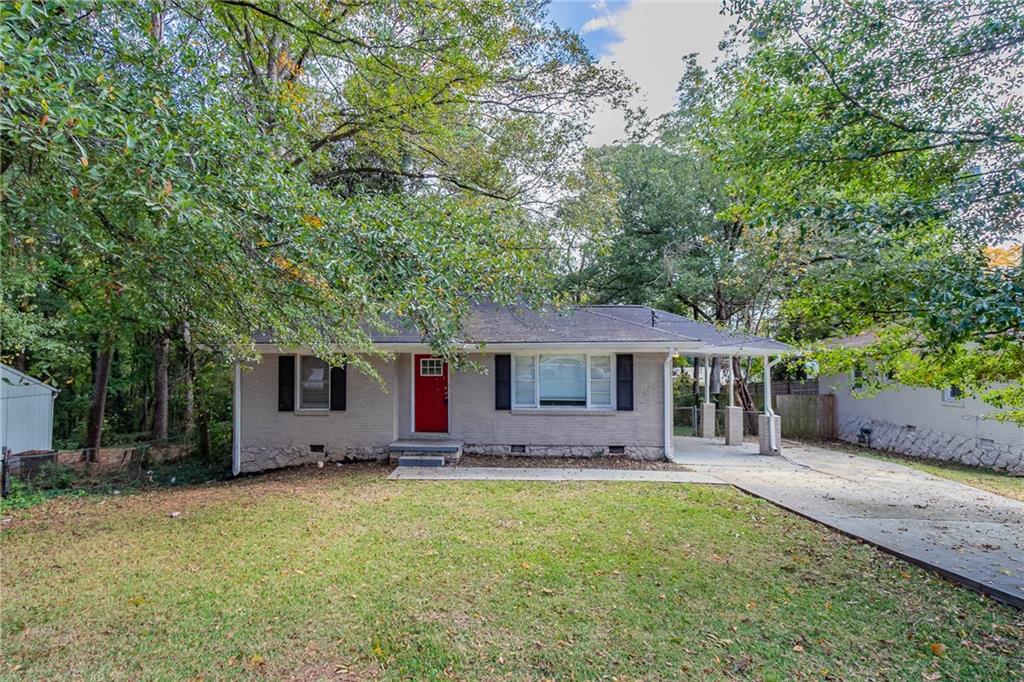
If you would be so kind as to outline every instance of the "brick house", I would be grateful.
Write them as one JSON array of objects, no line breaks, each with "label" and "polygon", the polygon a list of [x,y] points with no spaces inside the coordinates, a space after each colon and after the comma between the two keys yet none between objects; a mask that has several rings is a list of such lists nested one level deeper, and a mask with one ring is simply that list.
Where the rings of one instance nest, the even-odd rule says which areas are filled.
[{"label": "brick house", "polygon": [[233,469],[236,474],[312,462],[384,458],[391,452],[421,451],[501,455],[586,456],[613,454],[642,459],[662,459],[672,451],[672,364],[674,356],[772,356],[789,348],[771,339],[736,334],[646,306],[608,305],[579,307],[559,312],[475,304],[465,324],[460,351],[468,362],[463,370],[451,368],[443,358],[434,357],[419,333],[403,330],[372,336],[382,355],[367,358],[384,382],[352,369],[333,367],[301,349],[281,348],[269,334],[255,337],[260,361],[235,367]]}]

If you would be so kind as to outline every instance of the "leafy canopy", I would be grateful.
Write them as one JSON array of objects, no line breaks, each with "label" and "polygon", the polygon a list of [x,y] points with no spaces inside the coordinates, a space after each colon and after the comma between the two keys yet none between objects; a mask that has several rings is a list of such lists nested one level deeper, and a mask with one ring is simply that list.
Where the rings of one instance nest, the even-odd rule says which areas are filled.
[{"label": "leafy canopy", "polygon": [[238,358],[251,354],[251,331],[272,328],[283,343],[309,345],[321,356],[336,357],[338,347],[368,350],[366,330],[397,314],[409,318],[444,351],[455,337],[468,298],[538,300],[548,284],[549,248],[531,209],[563,182],[584,135],[586,114],[598,98],[617,99],[626,87],[619,75],[596,67],[576,36],[551,26],[538,2],[426,2],[375,0],[357,3],[317,3],[70,0],[66,2],[16,2],[0,5],[0,125],[4,268],[12,276],[3,294],[4,354],[76,344],[60,328],[79,321],[93,339],[133,326],[147,329],[187,321],[196,342]]},{"label": "leafy canopy", "polygon": [[[1024,420],[1019,381],[1024,374],[1024,279],[1018,259],[989,260],[992,246],[1018,251],[1024,228],[1024,8],[1019,2],[917,2],[910,0],[804,2],[780,0],[769,2],[727,1],[740,26],[719,69],[680,93],[692,112],[687,119],[706,154],[733,179],[727,213],[763,229],[775,239],[780,253],[800,250],[802,268],[781,310],[795,337],[807,340],[874,330],[880,341],[869,351],[881,375],[892,373],[907,384],[942,387],[954,384],[1013,410],[1002,416]],[[824,354],[835,369],[863,359],[846,354]]]}]

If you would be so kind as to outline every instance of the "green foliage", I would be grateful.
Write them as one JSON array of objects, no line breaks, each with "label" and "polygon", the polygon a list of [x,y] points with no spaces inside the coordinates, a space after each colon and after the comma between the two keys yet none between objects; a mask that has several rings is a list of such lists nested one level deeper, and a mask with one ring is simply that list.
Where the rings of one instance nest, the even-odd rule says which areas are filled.
[{"label": "green foliage", "polygon": [[1024,321],[1024,277],[1020,263],[989,261],[990,245],[1019,243],[1024,229],[1024,112],[1019,99],[1024,82],[1024,12],[1019,3],[892,0],[806,3],[782,0],[764,3],[728,2],[740,29],[729,38],[727,58],[709,75],[693,65],[680,90],[682,115],[692,138],[717,167],[730,169],[729,205],[722,215],[744,220],[780,253],[794,259],[796,267],[780,301],[784,334],[801,342],[880,329],[879,343],[869,349],[847,352],[847,366],[866,354],[881,368],[895,368],[901,382],[938,388],[954,384],[1010,410],[1000,416],[1024,422],[1024,402],[1019,402]]},{"label": "green foliage", "polygon": [[[115,371],[114,400],[138,401],[140,389],[116,385],[123,377],[137,383],[150,337],[189,324],[193,348],[206,349],[201,366],[253,356],[252,332],[271,329],[283,344],[309,346],[320,356],[340,362],[342,351],[371,351],[367,331],[401,316],[425,333],[439,352],[449,353],[471,299],[537,302],[549,293],[551,262],[547,232],[529,209],[565,183],[582,146],[587,112],[602,98],[617,102],[627,87],[619,75],[598,67],[576,36],[547,22],[542,4],[531,0],[425,3],[409,0],[374,0],[362,3],[228,3],[92,0],[0,3],[0,193],[5,284],[0,306],[3,356],[60,385],[82,385],[63,397],[79,421],[64,427],[68,439],[79,429],[91,356],[113,347],[117,361],[132,366]],[[127,423],[111,426],[125,434],[142,429]],[[351,354],[349,363],[371,372],[361,357]],[[145,411],[135,408],[125,421],[134,422]]]},{"label": "green foliage", "polygon": [[[601,188],[562,202],[560,215],[570,217],[561,223],[581,244],[565,239],[575,253],[584,253],[579,269],[565,277],[566,286],[580,297],[597,302],[646,303],[713,322],[753,329],[760,323],[760,308],[772,293],[768,261],[746,224],[721,216],[728,203],[726,177],[681,137],[675,123],[670,121],[657,139],[645,144],[638,143],[601,148],[593,153],[593,162],[603,181],[590,185]],[[600,224],[577,222],[573,216],[583,213],[598,217]],[[573,229],[582,223],[590,229]]]},{"label": "green foliage", "polygon": [[9,488],[8,495],[0,500],[0,513],[7,513],[12,510],[21,509],[28,509],[45,501],[50,498],[44,491],[34,487],[19,480],[12,478],[8,484]]},{"label": "green foliage", "polygon": [[66,465],[54,462],[42,465],[37,473],[32,479],[32,486],[41,489],[62,489],[70,487],[74,482],[76,478],[74,470],[70,467]]},{"label": "green foliage", "polygon": [[[2,177],[7,268],[33,274],[20,298],[5,297],[4,321],[32,312],[43,289],[59,289],[76,316],[87,316],[89,328],[123,331],[125,323],[147,328],[188,320],[195,340],[237,357],[250,355],[249,334],[256,328],[273,328],[282,340],[334,354],[339,344],[367,350],[366,328],[393,314],[407,315],[443,348],[452,340],[469,297],[535,299],[544,288],[544,238],[521,209],[541,183],[561,179],[557,163],[583,135],[582,117],[595,97],[616,94],[619,80],[594,66],[576,39],[542,22],[539,7],[531,3],[429,6],[411,2],[374,2],[352,9],[327,5],[308,12],[298,5],[219,5],[212,14],[188,3],[164,10],[162,39],[154,39],[150,26],[159,3],[85,2],[8,4],[2,12],[5,91],[0,118],[5,160]],[[34,344],[31,324],[7,323],[25,331],[10,347]]]}]

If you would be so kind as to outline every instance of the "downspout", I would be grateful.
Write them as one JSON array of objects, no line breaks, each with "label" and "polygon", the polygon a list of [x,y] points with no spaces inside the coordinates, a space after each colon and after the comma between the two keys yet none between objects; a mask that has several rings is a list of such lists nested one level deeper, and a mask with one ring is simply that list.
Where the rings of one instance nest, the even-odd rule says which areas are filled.
[{"label": "downspout", "polygon": [[232,451],[232,475],[236,476],[240,473],[241,461],[241,375],[240,364],[236,362],[234,366],[233,409],[233,428]]},{"label": "downspout", "polygon": [[398,368],[399,356],[397,353],[391,363],[392,373],[392,385],[391,389],[392,393],[392,442],[399,440],[399,379]]},{"label": "downspout", "polygon": [[771,405],[771,369],[781,360],[781,356],[772,361],[769,360],[769,356],[764,356],[764,405],[765,413],[768,418],[769,442],[769,448],[773,451],[778,450],[778,446],[772,418],[776,415]]},{"label": "downspout", "polygon": [[669,349],[664,363],[663,390],[664,405],[663,416],[664,442],[664,450],[666,457],[670,459],[674,453],[673,436],[673,392],[672,367],[675,350]]}]

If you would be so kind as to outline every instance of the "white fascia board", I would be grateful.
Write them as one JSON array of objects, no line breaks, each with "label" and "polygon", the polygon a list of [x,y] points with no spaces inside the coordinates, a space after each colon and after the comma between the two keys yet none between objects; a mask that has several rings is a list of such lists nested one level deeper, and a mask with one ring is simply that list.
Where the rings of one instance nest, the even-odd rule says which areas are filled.
[{"label": "white fascia board", "polygon": [[694,352],[691,354],[703,357],[730,356],[743,357],[765,357],[787,355],[797,355],[803,352],[796,349],[758,348],[746,348],[739,346],[709,346]]},{"label": "white fascia board", "polygon": [[[469,353],[512,352],[523,352],[541,350],[597,349],[618,352],[656,352],[672,350],[683,351],[695,351],[706,347],[698,342],[655,342],[563,342],[541,343],[493,343],[480,345],[474,344],[459,344],[455,346],[458,350]],[[403,352],[424,353],[431,352],[430,345],[419,343],[382,343],[374,345],[377,350],[389,353],[399,353]],[[276,344],[255,344],[255,349],[262,354],[286,354],[309,353],[309,348],[289,346],[280,346]]]},{"label": "white fascia board", "polygon": [[494,352],[528,352],[540,350],[582,350],[593,349],[620,352],[664,352],[676,349],[701,348],[702,344],[696,343],[690,344],[673,341],[659,341],[655,342],[556,342],[534,343],[490,343],[482,346],[467,344],[462,346],[462,351],[483,353]]}]

